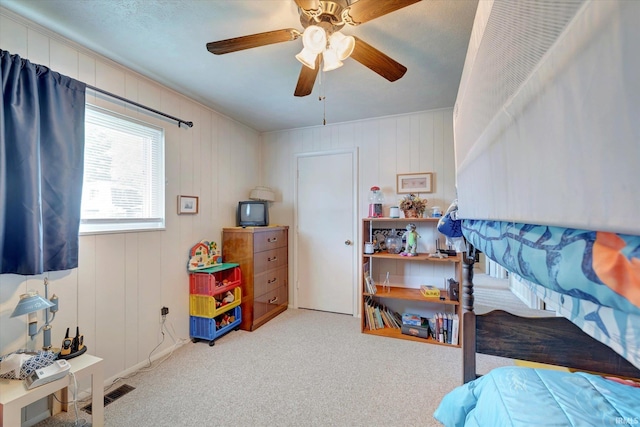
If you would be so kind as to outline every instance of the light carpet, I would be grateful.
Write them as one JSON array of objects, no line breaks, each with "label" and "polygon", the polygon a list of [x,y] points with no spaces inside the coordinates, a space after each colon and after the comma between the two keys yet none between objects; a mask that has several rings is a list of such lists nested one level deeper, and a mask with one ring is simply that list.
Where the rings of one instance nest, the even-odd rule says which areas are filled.
[{"label": "light carpet", "polygon": [[[142,373],[123,381],[137,388],[105,408],[105,425],[114,427],[205,426],[438,426],[432,415],[444,394],[461,384],[462,349],[360,334],[360,320],[351,316],[308,310],[289,309],[254,332],[234,331],[218,339],[212,348],[205,342],[184,344],[170,358],[149,372]],[[513,364],[513,360],[478,355],[478,372],[485,373],[497,366]],[[37,424],[38,427],[73,426],[74,414],[71,410]],[[506,290],[495,289],[490,292],[495,295]],[[81,418],[90,418],[84,412],[80,412]]]},{"label": "light carpet", "polygon": [[483,314],[495,309],[501,309],[516,315],[526,317],[540,317],[555,316],[555,311],[539,310],[530,308],[519,299],[515,294],[509,290],[509,279],[500,279],[494,278],[485,274],[476,274],[473,279],[474,285],[474,311],[478,314]]}]

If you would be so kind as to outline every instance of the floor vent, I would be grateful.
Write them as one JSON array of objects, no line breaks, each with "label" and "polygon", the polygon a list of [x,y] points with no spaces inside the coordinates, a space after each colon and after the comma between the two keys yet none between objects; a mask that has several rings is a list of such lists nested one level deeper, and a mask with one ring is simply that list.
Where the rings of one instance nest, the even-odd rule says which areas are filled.
[{"label": "floor vent", "polygon": [[[108,393],[104,397],[104,405],[105,407],[116,400],[130,392],[136,388],[125,384]],[[92,403],[82,408],[82,410],[90,414],[92,413]]]}]

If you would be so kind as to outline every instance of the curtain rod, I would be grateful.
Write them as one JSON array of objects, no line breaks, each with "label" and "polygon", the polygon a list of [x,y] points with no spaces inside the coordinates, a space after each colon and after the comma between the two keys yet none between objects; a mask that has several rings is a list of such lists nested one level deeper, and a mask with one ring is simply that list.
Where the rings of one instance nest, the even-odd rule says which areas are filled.
[{"label": "curtain rod", "polygon": [[86,86],[87,88],[127,103],[146,110],[150,111],[154,113],[173,120],[178,122],[178,127],[180,127],[180,124],[183,123],[189,127],[193,127],[193,122],[180,119],[170,115],[164,113],[157,110],[127,99],[120,96],[98,88],[87,84]]}]

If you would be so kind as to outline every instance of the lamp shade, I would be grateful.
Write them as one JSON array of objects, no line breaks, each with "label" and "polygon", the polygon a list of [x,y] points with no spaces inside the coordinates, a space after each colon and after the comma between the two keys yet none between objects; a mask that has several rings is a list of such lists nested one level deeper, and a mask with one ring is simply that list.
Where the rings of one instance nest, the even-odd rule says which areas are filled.
[{"label": "lamp shade", "polygon": [[326,47],[327,42],[327,38],[326,33],[324,29],[316,25],[312,25],[307,27],[304,31],[302,41],[303,39],[303,46],[311,51],[316,54],[321,53]]},{"label": "lamp shade", "polygon": [[249,199],[254,200],[266,201],[273,202],[275,199],[275,195],[271,188],[258,186],[251,190],[250,194]]},{"label": "lamp shade", "polygon": [[336,51],[332,48],[323,51],[323,61],[324,65],[322,70],[326,72],[339,68],[344,64],[340,60]]},{"label": "lamp shade", "polygon": [[303,48],[301,52],[294,57],[304,65],[312,69],[315,69],[315,64],[317,56],[317,54],[306,48]]},{"label": "lamp shade", "polygon": [[41,310],[54,306],[54,304],[42,297],[36,292],[31,291],[31,292],[24,294],[20,295],[20,300],[10,317],[14,317],[35,312]]},{"label": "lamp shade", "polygon": [[350,36],[346,36],[338,31],[332,34],[329,39],[329,43],[332,49],[335,49],[339,60],[343,60],[349,57],[353,51],[355,46],[355,41],[354,37]]}]

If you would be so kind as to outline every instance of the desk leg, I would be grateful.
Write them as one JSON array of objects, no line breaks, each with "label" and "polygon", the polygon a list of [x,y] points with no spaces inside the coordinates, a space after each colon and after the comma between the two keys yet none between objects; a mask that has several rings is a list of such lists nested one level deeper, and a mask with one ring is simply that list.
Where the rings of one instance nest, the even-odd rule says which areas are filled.
[{"label": "desk leg", "polygon": [[99,363],[97,369],[94,369],[92,376],[92,423],[93,427],[104,427],[104,375],[102,367],[102,363]]},{"label": "desk leg", "polygon": [[21,408],[17,405],[6,405],[4,406],[0,406],[0,415],[2,416],[0,426],[4,427],[15,426],[21,426]]}]

